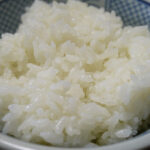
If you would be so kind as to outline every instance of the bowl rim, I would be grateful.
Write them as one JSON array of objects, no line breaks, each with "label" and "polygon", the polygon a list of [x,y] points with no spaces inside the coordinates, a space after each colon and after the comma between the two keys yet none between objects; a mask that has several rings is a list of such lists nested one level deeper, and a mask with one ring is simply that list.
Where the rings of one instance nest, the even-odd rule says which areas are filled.
[{"label": "bowl rim", "polygon": [[58,147],[50,146],[40,145],[32,143],[25,142],[3,134],[1,132],[0,135],[0,148],[15,150],[48,150],[88,150],[119,150],[136,149],[145,148],[149,146],[150,146],[150,133],[144,134],[146,135],[141,135],[118,143],[104,146],[88,148],[89,147],[83,148],[85,147],[79,148],[72,148]]},{"label": "bowl rim", "polygon": [[145,0],[138,0],[138,1],[143,3],[147,6],[150,6],[150,2],[148,2]]}]

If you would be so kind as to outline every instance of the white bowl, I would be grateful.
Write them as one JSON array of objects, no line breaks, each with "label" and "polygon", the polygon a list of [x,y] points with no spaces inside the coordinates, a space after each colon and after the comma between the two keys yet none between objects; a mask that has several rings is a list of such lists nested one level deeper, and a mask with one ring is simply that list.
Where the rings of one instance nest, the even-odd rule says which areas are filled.
[{"label": "white bowl", "polygon": [[135,137],[125,141],[115,144],[104,146],[88,148],[72,148],[54,147],[46,146],[35,144],[24,142],[8,136],[0,134],[0,150],[34,150],[131,150],[146,149],[150,149],[150,133],[147,133],[147,134]]}]

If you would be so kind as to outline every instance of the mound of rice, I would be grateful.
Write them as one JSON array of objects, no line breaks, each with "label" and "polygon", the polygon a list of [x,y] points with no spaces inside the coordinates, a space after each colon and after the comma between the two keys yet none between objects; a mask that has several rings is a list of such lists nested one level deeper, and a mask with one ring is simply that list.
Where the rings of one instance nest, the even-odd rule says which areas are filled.
[{"label": "mound of rice", "polygon": [[136,135],[142,122],[148,118],[150,113],[150,34],[146,26],[136,27],[127,27],[123,28],[121,19],[116,16],[114,12],[110,13],[106,12],[102,9],[99,9],[78,1],[69,0],[67,4],[53,2],[51,5],[37,0],[33,4],[22,17],[22,23],[15,34],[3,34],[0,40],[0,129],[2,133],[12,135],[20,139],[31,142],[61,146],[83,146],[93,142],[99,145],[115,143]]}]

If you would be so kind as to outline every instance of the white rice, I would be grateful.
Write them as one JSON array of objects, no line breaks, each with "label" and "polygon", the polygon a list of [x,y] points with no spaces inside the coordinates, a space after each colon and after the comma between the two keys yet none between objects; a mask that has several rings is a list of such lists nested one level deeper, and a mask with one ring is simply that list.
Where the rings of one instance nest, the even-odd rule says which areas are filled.
[{"label": "white rice", "polygon": [[77,1],[69,0],[67,4],[53,2],[53,4],[48,4],[37,0],[27,11],[22,17],[22,23],[15,34],[3,34],[0,40],[0,129],[2,133],[12,135],[20,139],[31,142],[47,144],[59,146],[83,146],[93,141],[99,145],[115,143],[136,135],[143,120],[146,120],[150,114],[150,34],[146,26],[136,27],[128,27],[122,28],[122,22],[120,18],[115,16],[115,12],[109,13],[102,10],[91,6],[89,7],[84,3]]}]

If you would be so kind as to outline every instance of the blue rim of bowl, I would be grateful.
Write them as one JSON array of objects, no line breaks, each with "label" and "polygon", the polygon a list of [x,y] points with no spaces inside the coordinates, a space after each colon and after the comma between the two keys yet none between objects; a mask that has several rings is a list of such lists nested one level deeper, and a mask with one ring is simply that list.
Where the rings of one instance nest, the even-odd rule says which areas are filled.
[{"label": "blue rim of bowl", "polygon": [[148,2],[145,0],[138,0],[138,1],[143,3],[148,6],[150,6],[150,2]]}]

